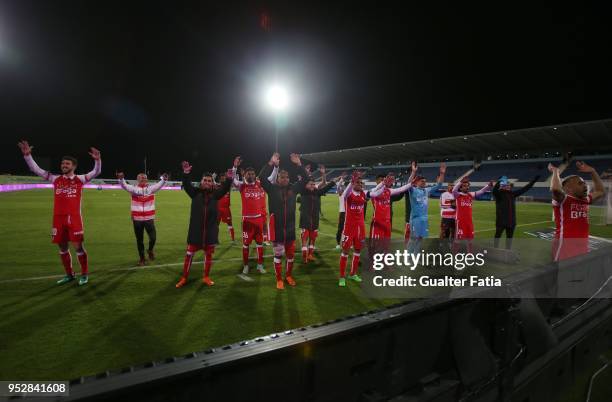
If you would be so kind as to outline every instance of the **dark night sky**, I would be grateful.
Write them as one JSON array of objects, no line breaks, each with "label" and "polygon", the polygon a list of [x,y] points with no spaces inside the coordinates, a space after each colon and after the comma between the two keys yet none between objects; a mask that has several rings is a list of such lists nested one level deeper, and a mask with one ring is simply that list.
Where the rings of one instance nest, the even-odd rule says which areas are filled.
[{"label": "dark night sky", "polygon": [[[0,172],[24,172],[25,166],[15,145],[20,137],[31,140],[37,157],[50,157],[54,168],[63,154],[72,154],[80,158],[83,170],[91,167],[85,150],[91,144],[103,150],[104,177],[111,177],[118,167],[132,177],[142,168],[142,160],[147,154],[151,173],[177,170],[181,160],[188,159],[200,170],[228,168],[234,155],[239,154],[258,168],[273,150],[273,120],[256,105],[255,96],[267,76],[287,77],[300,98],[281,139],[281,151],[308,152],[612,117],[612,64],[608,55],[612,37],[607,10],[577,5],[570,9],[466,8],[464,4],[448,7],[439,4],[429,9],[356,6],[349,3],[328,5],[246,2],[242,5],[164,2],[159,5],[136,2],[34,1],[0,1]],[[259,14],[266,10],[271,17],[272,31],[266,32],[259,26]]]}]

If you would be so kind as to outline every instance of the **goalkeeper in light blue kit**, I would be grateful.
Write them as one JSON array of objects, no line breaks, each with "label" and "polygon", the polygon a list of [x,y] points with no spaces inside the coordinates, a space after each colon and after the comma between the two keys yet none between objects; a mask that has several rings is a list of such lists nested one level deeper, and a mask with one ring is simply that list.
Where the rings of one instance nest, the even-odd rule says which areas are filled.
[{"label": "goalkeeper in light blue kit", "polygon": [[[428,200],[432,191],[436,191],[443,187],[443,183],[446,170],[446,166],[443,162],[440,166],[439,175],[437,178],[437,183],[431,186],[427,186],[427,180],[422,176],[416,175],[406,196],[409,197],[411,206],[410,225],[411,231],[407,249],[409,253],[419,253],[421,250],[422,239],[428,237],[429,233],[428,228]],[[418,168],[416,162],[412,162],[412,174],[415,175]]]}]

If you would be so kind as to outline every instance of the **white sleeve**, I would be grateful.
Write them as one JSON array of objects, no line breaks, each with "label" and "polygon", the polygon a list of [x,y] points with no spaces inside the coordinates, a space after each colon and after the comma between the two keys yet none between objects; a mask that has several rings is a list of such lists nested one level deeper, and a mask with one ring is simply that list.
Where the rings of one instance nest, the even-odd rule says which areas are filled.
[{"label": "white sleeve", "polygon": [[392,196],[395,195],[408,191],[412,186],[411,182],[406,184],[398,188],[394,188],[390,189],[390,192]]},{"label": "white sleeve", "polygon": [[370,198],[375,198],[382,194],[382,193],[384,190],[385,185],[384,182],[381,182],[373,189],[367,192]]},{"label": "white sleeve", "polygon": [[160,177],[160,181],[157,183],[153,185],[149,186],[145,188],[146,192],[146,195],[153,194],[160,190],[166,183],[166,180],[162,177]]},{"label": "white sleeve", "polygon": [[273,170],[269,177],[266,179],[271,183],[275,185],[278,174],[278,167],[276,166],[274,166]]},{"label": "white sleeve", "polygon": [[78,175],[77,177],[84,183],[91,181],[91,180],[99,175],[101,171],[101,160],[97,159],[95,161],[93,170],[88,173],[84,175]]},{"label": "white sleeve", "polygon": [[132,194],[138,195],[142,195],[137,189],[135,186],[128,184],[126,180],[122,178],[119,181],[120,184],[123,189]]},{"label": "white sleeve", "polygon": [[39,167],[30,154],[28,155],[24,155],[24,158],[29,168],[33,173],[42,178],[50,182],[54,182],[58,175],[51,174],[50,172],[46,171]]}]

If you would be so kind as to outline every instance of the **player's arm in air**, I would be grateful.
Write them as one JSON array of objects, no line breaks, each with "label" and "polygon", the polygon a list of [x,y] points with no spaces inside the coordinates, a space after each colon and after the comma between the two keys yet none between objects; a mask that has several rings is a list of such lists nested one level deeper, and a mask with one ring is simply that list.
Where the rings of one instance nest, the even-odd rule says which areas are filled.
[{"label": "player's arm in air", "polygon": [[230,191],[232,185],[235,172],[235,168],[240,164],[241,157],[237,155],[234,159],[232,168],[227,170],[226,174],[226,178],[224,182],[220,183],[220,185],[213,193],[213,197],[218,200],[222,198],[226,194]]},{"label": "player's arm in air", "polygon": [[562,202],[565,198],[565,193],[563,189],[561,181],[559,168],[555,166],[550,162],[547,169],[552,173],[550,187],[550,192],[551,190],[553,200],[557,202]]},{"label": "player's arm in air", "polygon": [[239,166],[240,166],[242,162],[242,158],[239,156],[234,159],[234,163],[232,169],[233,182],[232,183],[239,191],[243,183],[244,182],[238,179],[237,170]]},{"label": "player's arm in air", "polygon": [[602,181],[599,175],[596,170],[592,167],[581,161],[577,161],[576,165],[579,171],[583,173],[590,173],[591,175],[594,187],[590,194],[591,196],[591,201],[594,201],[604,196],[605,192],[604,186]]},{"label": "player's arm in air", "polygon": [[456,179],[455,183],[459,182],[460,183],[464,178],[469,176],[476,170],[480,167],[480,163],[474,163],[474,166],[469,170],[463,174],[463,175]]},{"label": "player's arm in air", "polygon": [[324,165],[319,165],[319,171],[321,175],[321,182],[318,182],[316,186],[317,189],[319,189],[327,185],[326,176],[326,169]]},{"label": "player's arm in air", "polygon": [[456,182],[455,183],[452,190],[452,194],[455,198],[460,195],[459,189],[461,185],[461,180],[460,180]]},{"label": "player's arm in air", "polygon": [[[537,174],[533,179],[524,186],[521,188],[512,192],[514,198],[520,196],[530,190],[539,179],[541,177]],[[499,188],[498,182],[496,185]]]},{"label": "player's arm in air", "polygon": [[[336,186],[336,182],[334,179],[333,181],[327,182],[321,187],[320,187],[316,190],[316,194],[320,196],[322,196],[326,194],[335,184]],[[341,178],[342,177],[338,178],[341,179]]]},{"label": "player's arm in air", "polygon": [[366,198],[370,199],[375,198],[376,198],[382,194],[385,188],[385,184],[382,180],[376,187],[366,192]]},{"label": "player's arm in air", "polygon": [[34,146],[30,146],[28,142],[23,140],[18,143],[18,146],[20,149],[29,168],[33,173],[47,181],[52,182],[59,176],[54,174],[53,174],[40,168],[34,160],[31,154],[33,147]]},{"label": "player's arm in air", "polygon": [[308,173],[302,165],[301,160],[299,154],[293,153],[289,155],[291,162],[295,164],[298,170],[298,175],[300,175],[301,179],[294,183],[292,186],[293,191],[297,193],[301,193],[304,191],[308,178]]},{"label": "player's arm in air", "polygon": [[269,180],[274,179],[277,176],[272,176],[276,168],[278,174],[278,168],[275,163],[280,160],[274,156],[279,154],[274,153],[271,158],[269,162],[260,170],[260,177],[266,177],[262,180],[260,180],[261,185],[268,194],[272,189],[275,184]]},{"label": "player's arm in air", "polygon": [[446,167],[445,163],[441,163],[439,170],[439,174],[437,178],[436,184],[432,186],[426,188],[427,194],[428,197],[432,192],[437,191],[444,186],[443,185],[446,171]]},{"label": "player's arm in air", "polygon": [[483,187],[475,192],[471,192],[473,198],[475,198],[482,195],[486,192],[490,190],[493,186],[493,181],[491,180]]},{"label": "player's arm in air", "polygon": [[495,183],[495,184],[492,190],[492,194],[497,197],[498,193],[499,194],[501,183],[502,176],[500,176]]},{"label": "player's arm in air", "polygon": [[80,175],[76,176],[81,180],[81,182],[85,183],[89,182],[96,177],[101,173],[101,155],[100,151],[93,147],[90,147],[89,155],[94,159],[94,168],[88,173],[84,175]]},{"label": "player's arm in air", "polygon": [[276,152],[275,152],[268,163],[269,166],[273,166],[272,172],[270,174],[267,178],[267,181],[272,184],[275,184],[277,180],[279,168],[280,160],[280,154]]},{"label": "player's arm in air", "polygon": [[183,173],[182,184],[183,189],[187,193],[190,198],[193,198],[199,191],[193,186],[191,178],[191,174],[192,166],[187,161],[183,161],[182,164]]},{"label": "player's arm in air", "polygon": [[153,194],[160,190],[166,183],[168,179],[168,175],[165,173],[160,177],[160,181],[150,186],[144,187],[140,187],[131,185],[125,180],[125,176],[123,172],[117,172],[116,176],[122,188],[126,191],[132,194],[144,196]]}]

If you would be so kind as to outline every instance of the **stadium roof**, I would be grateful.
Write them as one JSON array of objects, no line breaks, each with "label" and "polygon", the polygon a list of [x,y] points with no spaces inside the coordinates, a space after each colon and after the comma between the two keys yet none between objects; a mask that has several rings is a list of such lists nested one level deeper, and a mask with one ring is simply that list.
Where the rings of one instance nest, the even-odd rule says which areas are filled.
[{"label": "stadium roof", "polygon": [[485,158],[508,153],[539,153],[551,151],[571,151],[576,152],[582,150],[608,152],[612,150],[612,119],[558,125],[478,134],[382,145],[337,150],[305,154],[303,158],[316,162],[332,166],[356,164],[366,165],[407,163],[412,160],[441,160],[446,158],[461,159]]}]

